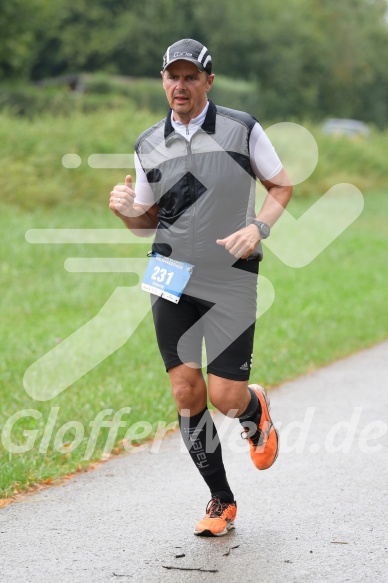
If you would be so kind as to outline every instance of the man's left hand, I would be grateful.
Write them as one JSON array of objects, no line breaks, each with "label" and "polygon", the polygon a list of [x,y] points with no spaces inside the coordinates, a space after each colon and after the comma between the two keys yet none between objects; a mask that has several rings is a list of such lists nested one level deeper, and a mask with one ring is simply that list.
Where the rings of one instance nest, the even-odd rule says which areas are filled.
[{"label": "man's left hand", "polygon": [[228,252],[238,259],[246,259],[254,250],[261,239],[259,229],[253,224],[251,224],[223,239],[217,239],[216,243],[225,247]]}]

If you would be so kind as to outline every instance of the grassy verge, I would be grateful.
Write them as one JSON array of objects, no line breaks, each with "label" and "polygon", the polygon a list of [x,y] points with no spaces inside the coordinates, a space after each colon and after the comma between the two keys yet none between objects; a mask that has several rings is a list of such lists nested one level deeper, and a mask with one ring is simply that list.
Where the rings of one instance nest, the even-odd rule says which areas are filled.
[{"label": "grassy verge", "polygon": [[[125,107],[98,110],[87,115],[77,110],[70,116],[57,116],[43,115],[30,119],[8,116],[0,111],[0,139],[2,147],[2,164],[0,168],[0,192],[2,201],[19,209],[33,211],[38,207],[48,209],[61,205],[71,208],[88,206],[98,209],[105,205],[106,194],[117,181],[123,181],[124,174],[135,172],[130,166],[119,170],[106,168],[96,169],[89,166],[88,161],[90,154],[131,154],[137,137],[141,132],[161,118],[161,113],[150,114],[130,103]],[[363,191],[384,189],[388,180],[388,169],[385,154],[388,148],[388,133],[372,131],[370,140],[353,140],[330,137],[322,134],[318,126],[305,123],[305,127],[312,133],[319,146],[319,162],[312,175],[298,186],[298,193],[303,196],[313,192],[322,194],[335,184],[341,182],[351,182]],[[68,169],[62,165],[62,157],[67,154],[76,154],[80,160],[80,167]],[[287,147],[292,162],[299,160],[299,150]],[[280,153],[287,168],[291,164],[281,148]],[[292,144],[292,135],[288,141]],[[281,145],[274,142],[276,148]]]},{"label": "grassy verge", "polygon": [[[0,460],[0,494],[6,497],[37,482],[55,479],[102,457],[110,428],[100,429],[90,459],[84,459],[91,431],[91,424],[100,411],[109,410],[104,418],[108,422],[124,406],[132,409],[123,416],[125,426],[117,429],[114,452],[118,453],[123,447],[122,439],[130,427],[137,429],[131,438],[141,441],[142,421],[144,431],[155,431],[160,421],[168,423],[175,420],[175,409],[170,393],[168,378],[163,369],[154,338],[153,326],[149,314],[126,344],[57,397],[47,402],[34,401],[23,389],[23,375],[28,366],[95,315],[117,286],[131,285],[126,274],[67,273],[62,266],[66,257],[126,257],[129,251],[125,246],[108,245],[32,245],[25,242],[24,233],[31,228],[65,227],[72,228],[117,228],[117,221],[105,208],[91,213],[87,207],[72,209],[66,205],[31,213],[13,209],[8,205],[2,208],[0,220],[3,252],[1,262],[3,288],[1,314],[4,329],[1,345],[1,427],[18,411],[34,410],[35,419],[29,412],[14,424],[11,437],[14,444],[23,446],[30,437],[31,450],[21,453],[11,453],[2,446]],[[387,337],[388,325],[385,307],[386,256],[387,246],[385,228],[388,216],[388,202],[385,192],[371,192],[365,198],[365,209],[360,218],[306,268],[290,269],[268,251],[260,273],[272,281],[276,292],[276,301],[261,319],[256,338],[252,378],[268,387],[306,372]],[[294,199],[291,209],[296,217],[313,203],[310,197]],[[71,444],[82,426],[85,432],[77,448],[71,451]],[[78,429],[72,425],[64,434],[64,424],[77,421]],[[146,242],[137,252],[142,257],[149,246]],[[47,431],[52,419],[52,432]]]},{"label": "grassy verge", "polygon": [[[88,155],[95,153],[131,153],[136,136],[160,117],[129,106],[96,111],[86,115],[76,111],[67,117],[41,115],[29,120],[0,114],[0,133],[3,163],[0,172],[1,279],[2,283],[0,358],[0,429],[16,414],[22,412],[12,429],[10,438],[14,445],[27,449],[24,453],[11,452],[7,443],[0,444],[0,496],[6,497],[33,484],[75,471],[104,456],[110,427],[103,427],[96,433],[96,444],[89,441],[93,429],[91,425],[101,412],[106,412],[103,421],[112,422],[117,411],[123,411],[123,424],[114,435],[113,452],[119,453],[124,447],[123,438],[131,427],[133,433],[126,438],[137,442],[158,429],[159,422],[169,423],[175,420],[175,408],[156,344],[150,314],[146,315],[136,332],[125,344],[58,396],[47,402],[37,401],[28,396],[23,386],[23,374],[29,366],[96,315],[117,287],[133,286],[130,275],[123,273],[70,273],[63,268],[67,257],[126,257],[133,253],[132,248],[121,245],[31,245],[25,241],[25,231],[35,228],[119,228],[118,220],[107,209],[107,195],[113,185],[132,169],[93,169],[88,164]],[[252,378],[268,387],[386,338],[388,334],[388,324],[385,306],[388,202],[384,189],[388,178],[385,157],[388,135],[375,133],[367,143],[323,137],[316,127],[307,126],[317,139],[320,149],[319,164],[309,180],[299,186],[290,207],[295,216],[302,214],[317,197],[337,182],[352,182],[365,192],[365,210],[358,220],[309,265],[301,269],[288,268],[268,251],[260,272],[275,286],[276,298],[270,310],[261,318],[256,337]],[[61,165],[62,156],[68,153],[79,154],[82,163],[78,168],[68,169]],[[144,257],[150,243],[136,246],[136,256]],[[80,441],[72,451],[74,439]]]}]

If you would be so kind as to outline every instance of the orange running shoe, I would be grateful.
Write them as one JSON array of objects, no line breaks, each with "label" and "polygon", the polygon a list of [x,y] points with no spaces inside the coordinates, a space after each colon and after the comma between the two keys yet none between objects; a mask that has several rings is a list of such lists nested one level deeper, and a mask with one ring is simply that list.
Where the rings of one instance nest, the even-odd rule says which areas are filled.
[{"label": "orange running shoe", "polygon": [[233,522],[236,517],[237,511],[237,505],[235,501],[231,503],[221,501],[217,498],[212,498],[209,502],[206,509],[206,516],[196,524],[194,534],[200,536],[223,536],[227,534],[230,529],[234,528],[234,524]]},{"label": "orange running shoe", "polygon": [[257,384],[249,385],[256,394],[259,400],[262,410],[261,417],[256,429],[244,428],[245,433],[242,433],[242,437],[248,440],[250,447],[250,452],[251,458],[256,468],[260,470],[265,470],[272,466],[277,459],[279,446],[279,435],[273,424],[269,414],[270,404],[267,394],[264,388]]}]

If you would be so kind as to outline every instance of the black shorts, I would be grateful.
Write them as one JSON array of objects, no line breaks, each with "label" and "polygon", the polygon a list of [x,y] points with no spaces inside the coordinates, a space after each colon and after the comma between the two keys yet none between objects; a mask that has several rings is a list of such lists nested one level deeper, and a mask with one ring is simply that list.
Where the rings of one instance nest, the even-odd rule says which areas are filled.
[{"label": "black shorts", "polygon": [[258,262],[249,261],[252,271],[234,270],[234,274],[226,280],[209,277],[193,277],[181,298],[177,305],[165,299],[152,296],[152,309],[158,345],[167,371],[174,366],[186,363],[197,363],[197,367],[202,367],[202,345],[205,340],[207,367],[207,372],[226,379],[244,381],[249,379],[252,359],[256,313],[256,307]]}]

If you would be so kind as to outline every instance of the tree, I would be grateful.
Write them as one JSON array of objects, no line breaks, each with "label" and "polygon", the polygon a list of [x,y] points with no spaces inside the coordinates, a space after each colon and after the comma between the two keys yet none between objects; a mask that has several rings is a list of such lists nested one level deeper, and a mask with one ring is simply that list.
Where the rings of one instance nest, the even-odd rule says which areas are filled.
[{"label": "tree", "polygon": [[53,11],[52,2],[48,0],[14,0],[10,2],[5,1],[0,4],[0,79],[29,78],[31,69],[39,51],[41,37],[40,32]]},{"label": "tree", "polygon": [[212,53],[215,72],[236,79],[253,81],[257,89],[257,111],[266,119],[298,117],[321,118],[328,115],[352,117],[388,124],[387,86],[388,24],[385,18],[387,0],[248,0],[241,2],[222,0],[216,3],[204,0],[79,0],[12,0],[0,4],[0,79],[22,78],[35,80],[67,73],[102,71],[133,76],[159,76],[163,53],[170,44],[182,37],[196,38],[209,47]]}]

